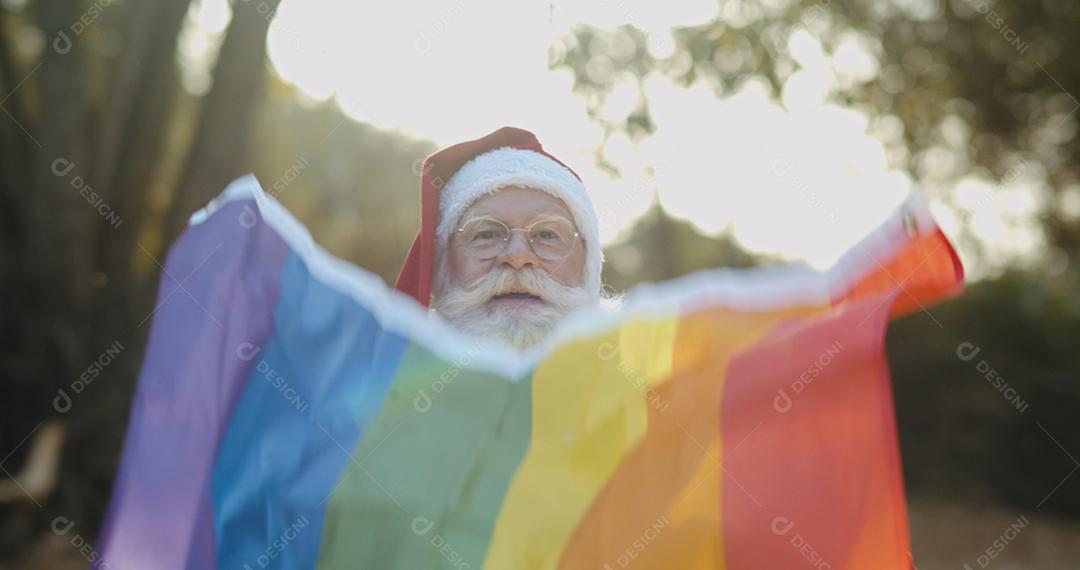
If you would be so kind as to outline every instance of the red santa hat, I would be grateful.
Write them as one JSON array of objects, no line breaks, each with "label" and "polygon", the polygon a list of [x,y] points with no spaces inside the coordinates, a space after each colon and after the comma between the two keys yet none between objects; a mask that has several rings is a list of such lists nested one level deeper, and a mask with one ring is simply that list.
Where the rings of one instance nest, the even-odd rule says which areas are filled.
[{"label": "red santa hat", "polygon": [[575,223],[583,238],[586,255],[583,285],[599,296],[602,261],[597,218],[580,177],[564,164],[544,150],[533,133],[515,127],[503,127],[481,138],[454,145],[433,154],[424,160],[421,179],[421,227],[411,247],[395,284],[395,288],[410,295],[423,305],[428,306],[432,288],[435,256],[446,243],[449,235],[466,209],[479,198],[510,185],[532,188],[561,199],[573,215]]}]

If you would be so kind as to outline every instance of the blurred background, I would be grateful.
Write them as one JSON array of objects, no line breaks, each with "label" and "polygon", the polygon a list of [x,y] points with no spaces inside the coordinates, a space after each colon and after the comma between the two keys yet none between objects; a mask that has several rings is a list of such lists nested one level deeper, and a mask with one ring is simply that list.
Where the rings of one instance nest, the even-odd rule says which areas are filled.
[{"label": "blurred background", "polygon": [[1080,568],[1080,112],[1080,65],[1080,4],[1070,0],[670,0],[609,0],[509,3],[490,0],[409,0],[376,4],[331,0],[0,0],[0,458],[0,568],[81,568],[92,562],[93,544],[110,490],[166,250],[191,213],[248,170],[305,223],[326,249],[392,281],[417,226],[420,161],[434,150],[511,124],[535,131],[547,149],[581,173],[596,203],[608,260],[604,278],[616,291],[706,268],[799,262],[823,269],[887,216],[915,186],[922,186],[942,227],[959,248],[970,282],[962,296],[894,323],[887,334],[911,519],[914,564],[919,568]]}]

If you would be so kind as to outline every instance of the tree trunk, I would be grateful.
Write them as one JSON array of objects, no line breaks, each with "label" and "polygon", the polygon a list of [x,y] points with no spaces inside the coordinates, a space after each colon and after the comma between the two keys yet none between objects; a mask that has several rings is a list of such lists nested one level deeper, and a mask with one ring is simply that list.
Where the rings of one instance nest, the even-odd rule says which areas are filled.
[{"label": "tree trunk", "polygon": [[215,67],[212,86],[203,103],[191,153],[183,170],[181,183],[177,186],[165,224],[165,244],[170,244],[183,228],[189,216],[222,190],[227,182],[251,169],[249,135],[256,104],[263,88],[266,56],[267,31],[280,0],[267,0],[260,2],[235,2],[233,15]]}]

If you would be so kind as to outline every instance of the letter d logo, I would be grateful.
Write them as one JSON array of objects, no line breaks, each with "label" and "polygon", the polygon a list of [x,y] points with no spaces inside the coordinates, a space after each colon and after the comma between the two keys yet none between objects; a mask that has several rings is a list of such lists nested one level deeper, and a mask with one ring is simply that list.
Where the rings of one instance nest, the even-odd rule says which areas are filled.
[{"label": "letter d logo", "polygon": [[979,353],[981,349],[970,342],[965,341],[959,344],[956,351],[957,356],[963,361],[970,361]]},{"label": "letter d logo", "polygon": [[772,531],[778,536],[782,536],[789,532],[794,525],[794,523],[785,517],[778,516],[773,519],[771,526]]},{"label": "letter d logo", "polygon": [[779,389],[773,401],[773,406],[776,411],[780,413],[786,413],[792,408],[792,400],[783,389]]}]

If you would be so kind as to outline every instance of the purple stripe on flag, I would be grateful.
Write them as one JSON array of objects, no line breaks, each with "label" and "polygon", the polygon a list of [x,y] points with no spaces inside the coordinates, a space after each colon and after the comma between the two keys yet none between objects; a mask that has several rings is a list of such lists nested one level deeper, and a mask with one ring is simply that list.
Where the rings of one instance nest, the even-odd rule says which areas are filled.
[{"label": "purple stripe on flag", "polygon": [[171,249],[161,280],[153,322],[128,425],[124,451],[99,542],[100,568],[195,568],[213,570],[215,562],[210,479],[217,450],[232,409],[253,365],[254,347],[262,346],[271,330],[273,309],[278,299],[282,268],[289,250],[278,234],[261,219],[252,200],[229,202],[202,223],[190,227]]}]

